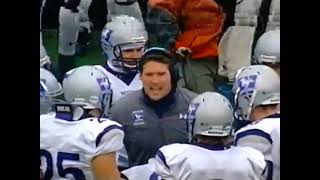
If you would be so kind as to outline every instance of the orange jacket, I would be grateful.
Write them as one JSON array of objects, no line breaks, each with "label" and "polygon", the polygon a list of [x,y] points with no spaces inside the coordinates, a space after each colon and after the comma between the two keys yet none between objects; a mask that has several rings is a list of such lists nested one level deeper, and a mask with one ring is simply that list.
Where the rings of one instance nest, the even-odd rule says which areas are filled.
[{"label": "orange jacket", "polygon": [[176,39],[175,46],[176,50],[180,47],[187,47],[191,49],[193,54],[192,55],[193,59],[205,58],[218,57],[218,42],[220,38],[222,30],[225,17],[221,7],[213,0],[149,0],[148,4],[151,9],[154,8],[160,9],[164,11],[174,17],[180,26],[181,31]]}]

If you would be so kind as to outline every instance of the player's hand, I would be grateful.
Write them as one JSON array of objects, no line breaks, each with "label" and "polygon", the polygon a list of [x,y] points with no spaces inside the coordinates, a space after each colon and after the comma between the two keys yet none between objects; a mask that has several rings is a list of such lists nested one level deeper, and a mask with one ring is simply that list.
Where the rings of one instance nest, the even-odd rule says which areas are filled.
[{"label": "player's hand", "polygon": [[190,48],[186,47],[179,47],[177,50],[178,53],[182,55],[186,55],[184,56],[191,54],[192,52],[192,50]]},{"label": "player's hand", "polygon": [[185,60],[190,59],[190,58],[192,54],[192,50],[189,48],[185,47],[181,47],[176,50],[176,54],[180,56],[180,58],[178,59]]}]

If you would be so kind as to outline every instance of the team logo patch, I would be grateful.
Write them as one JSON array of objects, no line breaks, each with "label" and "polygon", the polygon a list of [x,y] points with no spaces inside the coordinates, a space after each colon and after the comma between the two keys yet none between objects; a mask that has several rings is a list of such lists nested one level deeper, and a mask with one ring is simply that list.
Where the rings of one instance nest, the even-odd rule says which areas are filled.
[{"label": "team logo patch", "polygon": [[97,78],[97,81],[99,85],[100,89],[103,93],[107,92],[108,89],[110,89],[109,84],[110,83],[108,83],[106,78]]},{"label": "team logo patch", "polygon": [[253,75],[249,76],[243,77],[238,80],[239,89],[239,93],[242,97],[243,96],[251,97],[251,96],[253,93],[255,89],[256,85],[257,75]]},{"label": "team logo patch", "polygon": [[187,127],[188,137],[190,141],[192,139],[193,131],[193,126],[195,122],[195,118],[196,112],[200,104],[201,103],[191,103],[188,110],[187,117]]},{"label": "team logo patch", "polygon": [[180,113],[179,116],[179,120],[187,120],[187,115],[189,114],[185,113]]},{"label": "team logo patch", "polygon": [[143,125],[145,124],[143,114],[144,116],[143,110],[136,110],[138,111],[134,111],[132,112],[133,118],[133,124],[134,126],[139,125]]},{"label": "team logo patch", "polygon": [[105,37],[103,42],[102,40],[103,45],[108,46],[109,46],[113,47],[113,43],[112,45],[110,38],[111,40],[111,35],[113,32],[113,30],[111,30],[107,29],[104,33]]},{"label": "team logo patch", "polygon": [[189,120],[194,120],[195,119],[195,115],[198,108],[200,104],[198,103],[191,103],[189,107],[187,116]]}]

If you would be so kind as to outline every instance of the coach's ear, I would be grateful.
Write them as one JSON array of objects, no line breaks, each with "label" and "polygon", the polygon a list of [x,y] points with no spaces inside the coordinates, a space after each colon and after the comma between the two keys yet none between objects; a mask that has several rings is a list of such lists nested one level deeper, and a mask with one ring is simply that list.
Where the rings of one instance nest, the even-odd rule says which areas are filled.
[{"label": "coach's ear", "polygon": [[136,0],[114,0],[115,3],[119,5],[130,5],[138,1]]}]

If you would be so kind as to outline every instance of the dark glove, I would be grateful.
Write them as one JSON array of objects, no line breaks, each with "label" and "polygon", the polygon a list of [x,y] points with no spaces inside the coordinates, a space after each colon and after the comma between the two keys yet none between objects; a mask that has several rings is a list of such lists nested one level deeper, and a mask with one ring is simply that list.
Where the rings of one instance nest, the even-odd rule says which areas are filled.
[{"label": "dark glove", "polygon": [[177,56],[178,60],[182,61],[189,60],[190,60],[192,55],[192,50],[190,48],[186,47],[181,47],[179,48],[178,48],[175,52],[178,57]]}]

